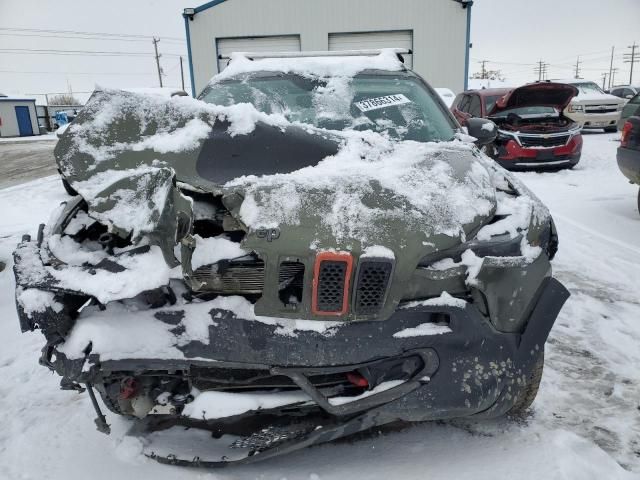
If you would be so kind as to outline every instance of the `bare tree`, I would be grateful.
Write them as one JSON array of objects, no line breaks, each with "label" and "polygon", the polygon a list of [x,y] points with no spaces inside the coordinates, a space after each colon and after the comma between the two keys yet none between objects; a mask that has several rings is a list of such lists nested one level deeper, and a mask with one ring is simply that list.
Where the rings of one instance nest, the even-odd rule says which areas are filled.
[{"label": "bare tree", "polygon": [[484,69],[483,71],[474,73],[471,77],[473,79],[480,79],[501,80],[499,81],[505,80],[501,70],[488,70]]},{"label": "bare tree", "polygon": [[60,94],[49,97],[48,102],[51,105],[80,105],[80,101],[71,94]]}]

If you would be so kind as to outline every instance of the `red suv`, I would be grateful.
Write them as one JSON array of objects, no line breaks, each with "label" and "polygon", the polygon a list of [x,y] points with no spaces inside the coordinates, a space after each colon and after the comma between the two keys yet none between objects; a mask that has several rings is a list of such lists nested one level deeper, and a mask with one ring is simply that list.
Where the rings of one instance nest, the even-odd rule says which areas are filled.
[{"label": "red suv", "polygon": [[468,119],[474,117],[488,118],[497,125],[498,133],[495,142],[483,147],[483,151],[507,169],[514,170],[571,168],[578,163],[581,155],[582,139],[580,126],[561,113],[578,91],[573,85],[548,82],[537,82],[513,89],[487,89],[466,91],[458,95],[450,109],[461,125],[465,126]]}]

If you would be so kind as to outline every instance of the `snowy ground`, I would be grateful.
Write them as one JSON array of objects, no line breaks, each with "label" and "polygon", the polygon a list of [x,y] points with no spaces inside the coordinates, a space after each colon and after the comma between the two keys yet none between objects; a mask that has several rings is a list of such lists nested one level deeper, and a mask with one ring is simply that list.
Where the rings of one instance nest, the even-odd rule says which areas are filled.
[{"label": "snowy ground", "polygon": [[45,141],[56,141],[57,137],[55,133],[50,132],[46,134],[22,137],[0,137],[0,143],[17,143]]},{"label": "snowy ground", "polygon": [[640,250],[640,216],[636,210],[637,187],[627,184],[615,165],[616,134],[585,133],[583,160],[575,170],[556,173],[524,173],[519,175],[552,209],[560,234],[560,251],[554,263],[556,275],[572,292],[549,339],[543,384],[530,419],[519,424],[505,420],[484,422],[466,421],[425,424],[367,435],[334,444],[320,446],[258,464],[216,472],[162,466],[141,456],[136,441],[123,435],[129,424],[110,415],[113,432],[109,438],[95,431],[93,411],[87,396],[58,390],[58,378],[36,363],[43,337],[39,333],[21,335],[14,310],[11,253],[22,233],[35,234],[38,223],[47,220],[49,211],[66,197],[58,178],[50,177],[0,191],[0,261],[8,264],[0,276],[0,392],[0,479],[40,479],[45,471],[50,479],[171,478],[232,479],[339,479],[343,478],[462,479],[640,479]]}]

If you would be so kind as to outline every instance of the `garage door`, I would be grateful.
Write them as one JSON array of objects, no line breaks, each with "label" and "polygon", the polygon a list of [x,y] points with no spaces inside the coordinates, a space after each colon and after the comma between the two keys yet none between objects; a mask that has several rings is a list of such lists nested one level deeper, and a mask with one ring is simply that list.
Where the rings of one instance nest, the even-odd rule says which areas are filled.
[{"label": "garage door", "polygon": [[[286,35],[284,36],[272,36],[254,37],[232,38],[218,38],[216,41],[218,55],[227,55],[234,52],[262,52],[273,51],[277,52],[290,51],[300,51],[300,35]],[[225,68],[228,60],[218,60],[218,68],[220,72]]]},{"label": "garage door", "polygon": [[[370,32],[364,33],[335,33],[329,34],[329,50],[355,50],[368,49],[391,48],[400,48],[413,49],[413,35],[411,30],[404,30],[402,31]],[[412,68],[412,55],[405,55],[405,64],[408,68]]]}]

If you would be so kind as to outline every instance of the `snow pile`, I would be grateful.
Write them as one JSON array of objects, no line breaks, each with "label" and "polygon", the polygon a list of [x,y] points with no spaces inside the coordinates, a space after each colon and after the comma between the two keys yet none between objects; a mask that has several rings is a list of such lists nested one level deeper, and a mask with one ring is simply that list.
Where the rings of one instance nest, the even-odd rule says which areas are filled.
[{"label": "snow pile", "polygon": [[337,406],[349,403],[360,400],[396,387],[404,383],[404,380],[389,380],[381,383],[370,390],[368,390],[356,396],[334,397],[328,399],[328,402],[333,406]]},{"label": "snow pile", "polygon": [[382,49],[381,54],[370,56],[310,57],[290,58],[269,58],[250,60],[241,52],[232,54],[230,63],[224,70],[212,79],[212,84],[243,74],[264,71],[280,72],[299,75],[311,78],[318,78],[327,79],[331,77],[346,78],[352,77],[365,70],[377,70],[400,71],[405,69],[404,65],[398,58],[394,49]]},{"label": "snow pile", "polygon": [[443,291],[439,297],[432,298],[425,300],[405,302],[401,307],[405,309],[426,306],[448,306],[462,309],[466,308],[467,302],[461,299],[454,297],[447,292]]},{"label": "snow pile", "polygon": [[[92,353],[99,354],[102,360],[114,360],[130,358],[148,358],[181,359],[186,358],[179,347],[183,346],[195,341],[210,342],[210,335],[216,335],[220,313],[212,314],[217,309],[230,312],[239,319],[258,322],[274,326],[273,334],[296,337],[298,331],[311,331],[326,335],[335,335],[345,323],[337,321],[305,320],[267,317],[255,315],[253,304],[243,297],[237,296],[221,296],[206,302],[188,302],[178,295],[177,303],[173,306],[150,310],[134,301],[108,303],[105,310],[94,307],[85,307],[64,344],[58,349],[70,358],[83,358],[88,345],[92,344]],[[157,313],[171,315],[180,314],[181,318],[178,324],[165,323],[157,319]],[[83,277],[78,280],[91,281]],[[175,289],[179,292],[179,286],[175,285]]]},{"label": "snow pile", "polygon": [[274,228],[286,225],[300,225],[304,219],[318,226],[318,235],[344,242],[355,240],[367,245],[396,246],[399,227],[415,234],[421,233],[427,239],[434,235],[465,236],[465,226],[491,213],[495,206],[495,191],[488,172],[473,157],[470,145],[459,142],[422,143],[410,141],[396,142],[374,132],[349,132],[344,146],[336,155],[327,157],[315,166],[307,167],[290,173],[265,176],[244,176],[227,183],[225,188],[240,188],[245,199],[240,209],[241,220],[251,228]]},{"label": "snow pile", "polygon": [[36,289],[26,289],[19,288],[16,293],[16,299],[18,303],[22,308],[28,317],[31,318],[34,312],[43,312],[48,308],[49,308],[58,313],[62,311],[63,305],[56,301],[53,293]]},{"label": "snow pile", "polygon": [[364,252],[360,256],[360,258],[385,258],[394,259],[395,255],[393,251],[389,248],[379,245],[373,245],[365,248]]},{"label": "snow pile", "polygon": [[271,115],[260,112],[251,104],[239,104],[226,107],[208,104],[189,97],[179,96],[168,98],[161,95],[153,95],[106,89],[95,92],[76,120],[71,125],[63,137],[67,142],[64,149],[55,152],[63,173],[75,187],[75,182],[86,178],[86,172],[105,169],[100,165],[128,151],[136,152],[150,150],[161,154],[194,151],[209,134],[215,122],[228,122],[227,131],[233,136],[252,132],[258,120],[274,126],[288,125],[283,115]]},{"label": "snow pile", "polygon": [[196,241],[196,247],[192,256],[191,265],[194,270],[201,266],[213,264],[224,259],[231,259],[246,256],[249,252],[241,248],[239,243],[234,242],[223,236],[204,238],[196,234],[194,237]]},{"label": "snow pile", "polygon": [[302,392],[260,392],[238,393],[207,391],[198,394],[193,401],[185,406],[182,415],[189,417],[207,420],[229,417],[243,414],[247,412],[274,408],[304,402],[311,401],[310,397]]},{"label": "snow pile", "polygon": [[88,268],[77,264],[81,258],[76,257],[75,264],[59,269],[49,266],[44,267],[45,271],[66,289],[91,295],[103,303],[134,297],[144,291],[151,290],[167,284],[171,278],[176,276],[165,262],[161,249],[157,246],[150,246],[148,251],[142,252],[122,253],[116,258],[117,264],[124,268],[122,271],[113,272],[100,268]]},{"label": "snow pile", "polygon": [[397,332],[393,334],[393,338],[403,338],[425,336],[438,335],[443,334],[452,333],[452,331],[448,326],[444,325],[440,325],[433,323],[424,323],[411,328],[407,328]]}]

